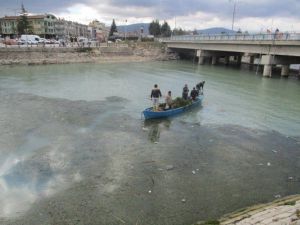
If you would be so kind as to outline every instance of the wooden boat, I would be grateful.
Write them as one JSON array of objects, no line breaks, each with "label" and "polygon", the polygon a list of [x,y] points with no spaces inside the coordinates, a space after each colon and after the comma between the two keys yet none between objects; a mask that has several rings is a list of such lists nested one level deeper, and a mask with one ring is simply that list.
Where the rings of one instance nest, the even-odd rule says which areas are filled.
[{"label": "wooden boat", "polygon": [[203,95],[199,95],[196,99],[196,100],[191,103],[193,104],[185,105],[187,106],[171,109],[170,109],[162,111],[153,111],[153,107],[148,108],[143,111],[144,118],[147,119],[163,118],[168,117],[174,116],[184,112],[193,108],[197,106],[200,106],[202,102],[204,96]]}]

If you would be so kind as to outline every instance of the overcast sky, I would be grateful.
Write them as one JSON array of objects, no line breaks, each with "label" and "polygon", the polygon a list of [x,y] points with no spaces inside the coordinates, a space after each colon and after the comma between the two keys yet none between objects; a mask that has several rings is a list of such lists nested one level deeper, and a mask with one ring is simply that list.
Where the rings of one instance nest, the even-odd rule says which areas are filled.
[{"label": "overcast sky", "polygon": [[234,4],[236,1],[236,12],[234,26],[235,31],[240,28],[244,31],[264,31],[278,28],[282,31],[296,32],[300,32],[300,0],[38,0],[0,0],[0,16],[17,14],[20,10],[21,1],[23,2],[26,9],[31,13],[37,14],[46,13],[52,13],[56,16],[86,24],[95,19],[110,25],[114,17],[117,25],[122,25],[126,23],[130,24],[144,22],[151,22],[153,19],[166,20],[172,28],[176,27],[180,27],[184,29],[203,29],[213,27],[220,27],[231,28]]}]

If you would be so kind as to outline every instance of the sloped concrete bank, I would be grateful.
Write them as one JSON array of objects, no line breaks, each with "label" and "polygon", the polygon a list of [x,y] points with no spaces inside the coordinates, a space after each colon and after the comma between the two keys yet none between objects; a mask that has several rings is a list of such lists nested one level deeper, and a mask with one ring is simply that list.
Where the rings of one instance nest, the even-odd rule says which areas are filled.
[{"label": "sloped concrete bank", "polygon": [[57,48],[49,47],[31,47],[27,48],[25,47],[17,48],[19,47],[9,48],[0,48],[0,65],[14,65],[18,64],[27,65],[54,64],[79,63],[99,63],[103,62],[126,61],[141,61],[164,60],[176,59],[176,55],[167,52],[164,46],[151,43],[144,44],[133,44],[129,46],[116,46],[118,45],[92,48],[67,48],[55,47]]},{"label": "sloped concrete bank", "polygon": [[265,224],[280,225],[284,224],[287,225],[300,225],[300,195],[293,195],[287,197],[278,199],[270,203],[265,204],[261,204],[246,208],[240,210],[223,216],[223,217],[218,220],[212,221],[202,221],[195,223],[198,225],[218,224],[223,225],[267,225]]}]

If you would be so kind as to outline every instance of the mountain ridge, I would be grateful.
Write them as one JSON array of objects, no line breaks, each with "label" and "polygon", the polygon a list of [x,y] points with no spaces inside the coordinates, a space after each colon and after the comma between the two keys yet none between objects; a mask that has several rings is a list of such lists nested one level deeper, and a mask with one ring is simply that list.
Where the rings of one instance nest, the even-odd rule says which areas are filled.
[{"label": "mountain ridge", "polygon": [[[144,34],[147,35],[149,34],[149,29],[150,23],[135,23],[137,24],[123,25],[117,26],[117,30],[120,32],[125,33],[140,33],[142,28]],[[221,33],[231,34],[236,33],[236,31],[222,27],[211,27],[213,28],[201,29],[196,29],[197,33],[200,34],[223,34]]]}]

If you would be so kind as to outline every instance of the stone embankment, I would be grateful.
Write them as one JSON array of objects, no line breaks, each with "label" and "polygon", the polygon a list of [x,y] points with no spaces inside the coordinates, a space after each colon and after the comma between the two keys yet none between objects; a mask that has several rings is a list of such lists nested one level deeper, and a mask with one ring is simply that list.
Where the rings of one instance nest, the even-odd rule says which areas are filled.
[{"label": "stone embankment", "polygon": [[55,47],[17,47],[0,48],[0,65],[12,65],[16,64],[27,65],[52,64],[81,63],[95,63],[110,62],[141,61],[164,60],[176,59],[178,57],[174,54],[168,53],[163,45],[156,43],[134,43],[130,45],[125,44],[119,45],[113,45],[90,48]]}]

